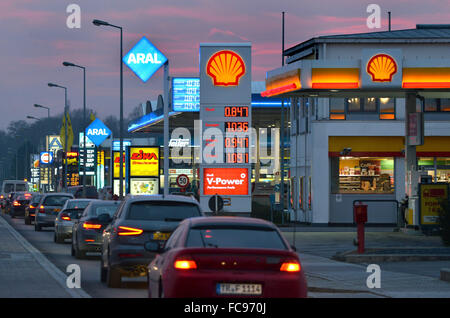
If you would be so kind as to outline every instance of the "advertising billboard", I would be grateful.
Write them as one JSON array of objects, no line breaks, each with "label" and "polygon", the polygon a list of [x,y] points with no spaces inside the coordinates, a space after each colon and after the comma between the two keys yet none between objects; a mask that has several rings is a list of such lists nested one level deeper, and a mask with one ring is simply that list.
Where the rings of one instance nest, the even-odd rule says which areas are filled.
[{"label": "advertising billboard", "polygon": [[[114,178],[116,179],[120,178],[120,151],[114,151],[113,154],[114,163],[113,168],[114,173],[113,174]],[[123,176],[125,176],[125,174],[126,158],[125,153],[123,153]]]},{"label": "advertising billboard", "polygon": [[130,172],[130,177],[142,177],[159,176],[159,147],[135,147],[133,146],[129,148],[130,168],[129,166]]},{"label": "advertising billboard", "polygon": [[248,168],[204,168],[203,175],[203,195],[249,195],[249,183]]},{"label": "advertising billboard", "polygon": [[441,201],[448,199],[448,184],[420,184],[420,219],[421,225],[437,225],[438,223],[439,212]]},{"label": "advertising billboard", "polygon": [[130,178],[130,194],[135,195],[154,195],[159,193],[159,178]]}]

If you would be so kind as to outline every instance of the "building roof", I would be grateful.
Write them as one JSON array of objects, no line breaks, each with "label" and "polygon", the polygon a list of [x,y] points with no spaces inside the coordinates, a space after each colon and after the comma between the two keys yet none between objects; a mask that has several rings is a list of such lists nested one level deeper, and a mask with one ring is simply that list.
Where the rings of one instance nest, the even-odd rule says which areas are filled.
[{"label": "building roof", "polygon": [[406,41],[409,43],[450,43],[450,24],[418,24],[415,29],[411,29],[388,31],[348,34],[321,36],[312,38],[286,50],[285,51],[285,56],[291,56],[311,47],[319,43],[378,43],[381,41],[384,43],[403,43]]}]

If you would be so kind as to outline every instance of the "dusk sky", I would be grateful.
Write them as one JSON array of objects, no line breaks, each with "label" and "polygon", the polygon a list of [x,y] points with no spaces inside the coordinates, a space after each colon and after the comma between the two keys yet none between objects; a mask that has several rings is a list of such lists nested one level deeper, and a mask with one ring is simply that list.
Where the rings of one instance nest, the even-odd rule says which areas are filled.
[{"label": "dusk sky", "polygon": [[[61,62],[68,61],[87,67],[87,106],[95,110],[101,119],[110,114],[119,115],[119,31],[109,27],[97,27],[92,24],[92,19],[100,19],[124,27],[124,56],[144,35],[169,58],[171,76],[198,76],[198,62],[199,42],[252,42],[252,76],[254,81],[264,81],[265,71],[281,66],[281,12],[286,11],[286,48],[316,36],[333,34],[381,31],[387,30],[387,11],[392,11],[392,30],[413,28],[419,23],[450,23],[450,0],[398,0],[392,1],[328,0],[324,1],[274,0],[126,0],[0,0],[1,55],[0,64],[1,73],[0,84],[0,129],[5,129],[11,120],[25,120],[27,115],[46,117],[46,110],[33,108],[34,103],[50,106],[52,116],[63,112],[64,90],[48,87],[46,83],[51,82],[68,87],[68,96],[72,109],[82,108],[82,71],[74,68],[62,67]],[[162,68],[145,84],[124,65],[124,111],[126,116],[136,105],[147,100],[155,100],[162,89]],[[372,2],[381,6],[383,18],[381,29],[368,29],[366,25],[366,8]],[[66,8],[71,2],[81,6],[81,29],[69,29],[66,25]]]}]

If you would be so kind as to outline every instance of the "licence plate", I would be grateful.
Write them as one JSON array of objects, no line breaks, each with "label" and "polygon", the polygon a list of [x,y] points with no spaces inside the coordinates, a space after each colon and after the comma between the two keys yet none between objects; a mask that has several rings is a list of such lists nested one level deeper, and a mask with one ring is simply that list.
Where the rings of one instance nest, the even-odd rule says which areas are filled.
[{"label": "licence plate", "polygon": [[52,211],[56,212],[60,212],[62,210],[60,209],[55,209]]},{"label": "licence plate", "polygon": [[222,295],[261,295],[262,293],[262,285],[260,284],[239,284],[219,283],[221,284],[217,284],[217,294]]},{"label": "licence plate", "polygon": [[166,233],[156,232],[154,233],[153,234],[153,240],[168,240],[169,237],[171,233]]}]

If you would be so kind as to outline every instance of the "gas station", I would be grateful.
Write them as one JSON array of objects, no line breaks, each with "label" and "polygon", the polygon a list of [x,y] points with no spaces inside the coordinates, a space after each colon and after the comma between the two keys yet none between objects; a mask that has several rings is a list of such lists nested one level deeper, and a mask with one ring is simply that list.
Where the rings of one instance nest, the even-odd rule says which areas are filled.
[{"label": "gas station", "polygon": [[[385,208],[381,207],[371,214],[369,201],[388,199],[399,202],[405,193],[409,198],[405,216],[408,227],[423,228],[436,223],[437,209],[429,211],[432,215],[425,216],[420,204],[424,199],[419,191],[432,181],[418,169],[417,146],[426,147],[435,136],[450,136],[448,114],[443,107],[440,119],[425,120],[423,101],[429,99],[444,101],[450,97],[450,25],[417,25],[417,29],[317,37],[301,43],[285,51],[288,65],[266,72],[266,89],[261,96],[291,99],[292,130],[296,129],[294,122],[302,118],[294,108],[306,109],[310,127],[304,135],[297,133],[297,138],[291,137],[291,177],[300,178],[300,183],[290,185],[300,201],[309,201],[309,209],[294,202],[293,209],[300,213],[297,220],[302,221],[309,215],[309,222],[321,224],[340,223],[352,223],[352,204],[342,205],[347,195],[349,202],[359,201],[369,206],[368,219],[375,223],[384,223],[374,215]],[[334,156],[346,159],[356,156],[374,156],[374,152],[394,157],[398,170],[390,178],[395,190],[384,198],[377,193],[363,194],[356,187],[334,195],[332,181],[334,173],[338,177],[346,176],[345,182],[356,182],[362,188],[363,181],[351,181],[357,178],[363,179],[363,175],[379,181],[379,171],[370,174],[355,166],[350,168],[351,174],[337,166],[336,172],[332,171]],[[368,118],[381,108],[379,99],[397,99],[389,118],[380,109],[376,118]],[[362,106],[355,112],[351,112],[351,101],[365,100],[367,108],[373,100],[373,113],[364,113]],[[377,136],[394,136],[403,137],[402,148],[392,151],[389,139]],[[448,184],[433,183],[440,189],[424,191],[432,193],[448,199]],[[331,102],[340,99],[347,103],[335,112]],[[444,157],[448,155],[448,150],[433,149],[434,156]],[[304,189],[303,178],[309,178],[308,191]],[[366,188],[377,188],[376,182],[369,181]],[[395,219],[397,215],[393,215],[392,221],[386,223],[401,223],[401,218]],[[358,138],[366,138],[357,145],[350,142]],[[306,142],[312,147],[308,151],[301,149]],[[448,148],[438,141],[438,147]],[[404,157],[403,167],[398,159]],[[372,149],[383,147],[381,151]],[[340,143],[344,139],[347,143]]]}]

